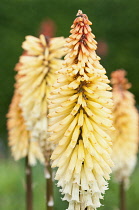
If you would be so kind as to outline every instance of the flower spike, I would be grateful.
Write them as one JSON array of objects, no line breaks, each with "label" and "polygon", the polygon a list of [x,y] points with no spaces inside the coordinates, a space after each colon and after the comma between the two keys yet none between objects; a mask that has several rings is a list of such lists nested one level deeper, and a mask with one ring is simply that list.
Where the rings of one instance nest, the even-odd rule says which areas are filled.
[{"label": "flower spike", "polygon": [[8,118],[7,123],[7,124],[9,140],[9,145],[11,148],[12,154],[15,160],[19,160],[21,158],[28,156],[28,158],[30,165],[35,165],[36,163],[36,159],[40,160],[40,162],[44,163],[44,159],[40,148],[38,142],[30,141],[30,133],[26,128],[25,122],[22,115],[22,111],[20,107],[19,106],[21,96],[19,95],[17,90],[16,89],[7,115]]},{"label": "flower spike", "polygon": [[[44,156],[45,158],[45,163],[48,164],[49,158],[51,154],[51,147],[50,143],[46,141],[47,135],[46,131],[47,129],[47,111],[48,113],[47,104],[47,98],[50,91],[51,86],[54,81],[56,76],[55,73],[56,69],[61,67],[62,62],[61,58],[65,53],[63,47],[65,40],[63,37],[54,38],[50,38],[40,35],[40,39],[32,36],[27,36],[25,40],[22,45],[24,52],[20,58],[19,62],[14,69],[17,71],[15,89],[15,93],[7,116],[8,118],[9,144],[11,147],[13,155],[15,159],[19,159],[28,155],[29,163],[30,165],[34,165],[36,163],[36,159],[38,159],[42,162],[44,162]],[[42,153],[42,148],[43,150],[43,156]]]},{"label": "flower spike", "polygon": [[113,138],[113,152],[112,157],[115,164],[114,168],[113,168],[116,180],[120,182],[124,181],[124,184],[128,184],[128,181],[129,177],[133,171],[136,164],[137,159],[138,143],[138,113],[136,107],[135,109],[135,104],[134,95],[130,92],[128,90],[131,86],[131,85],[125,77],[126,75],[126,71],[121,69],[113,72],[112,71],[111,78],[111,82],[113,86],[113,93],[114,107],[113,111],[114,119],[114,125],[116,129]]},{"label": "flower spike", "polygon": [[25,41],[23,42],[22,46],[25,51],[23,55],[20,58],[19,62],[16,67],[18,73],[16,78],[18,90],[21,95],[20,105],[27,129],[30,133],[30,141],[37,142],[42,148],[45,159],[47,166],[50,155],[52,149],[49,143],[46,141],[47,137],[47,127],[48,121],[47,123],[48,105],[47,98],[49,94],[52,85],[55,80],[56,76],[55,71],[60,68],[63,61],[61,59],[65,54],[63,46],[65,44],[65,40],[63,37],[51,38],[45,37],[44,35],[40,35],[40,37],[38,38],[31,36],[27,36]]},{"label": "flower spike", "polygon": [[57,145],[51,157],[53,161],[52,167],[58,167],[55,178],[61,188],[61,192],[64,196],[63,200],[67,200],[69,204],[68,210],[93,210],[101,206],[100,201],[103,197],[102,195],[108,187],[107,181],[110,177],[111,169],[113,163],[110,156],[111,152],[111,139],[108,134],[108,131],[113,130],[111,109],[113,105],[111,89],[105,70],[99,62],[100,58],[96,54],[97,43],[94,39],[95,36],[91,33],[90,25],[92,24],[88,19],[87,15],[83,14],[81,10],[79,10],[71,28],[71,34],[66,41],[66,50],[67,54],[62,68],[58,71],[59,75],[57,81],[53,86],[53,88],[49,97],[50,105],[49,104],[50,111],[49,115],[50,121],[49,130],[51,133],[49,141]]}]

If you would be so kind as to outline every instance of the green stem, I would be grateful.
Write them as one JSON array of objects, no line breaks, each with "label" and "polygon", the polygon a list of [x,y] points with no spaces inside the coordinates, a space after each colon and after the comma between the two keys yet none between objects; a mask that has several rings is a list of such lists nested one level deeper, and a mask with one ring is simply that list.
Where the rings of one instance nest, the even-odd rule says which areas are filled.
[{"label": "green stem", "polygon": [[50,165],[46,165],[48,166],[45,166],[45,172],[46,186],[46,206],[47,210],[53,210],[54,206],[53,191],[53,187],[52,174],[52,170]]},{"label": "green stem", "polygon": [[120,184],[120,194],[119,192],[120,196],[120,210],[126,210],[126,195],[124,183],[124,180],[122,180]]},{"label": "green stem", "polygon": [[25,163],[25,167],[26,181],[26,209],[29,210],[33,210],[33,201],[32,203],[33,199],[32,186],[32,172],[31,167],[28,162],[28,157],[26,157]]}]

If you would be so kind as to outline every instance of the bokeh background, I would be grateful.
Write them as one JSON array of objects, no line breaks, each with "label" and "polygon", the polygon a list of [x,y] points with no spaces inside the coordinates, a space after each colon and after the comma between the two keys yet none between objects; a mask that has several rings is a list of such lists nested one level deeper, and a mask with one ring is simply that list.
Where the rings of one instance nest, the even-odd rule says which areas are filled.
[{"label": "bokeh background", "polygon": [[[109,77],[112,71],[123,67],[128,73],[128,78],[132,85],[131,91],[135,94],[138,107],[139,99],[139,80],[138,76],[139,58],[139,1],[137,0],[52,0],[1,0],[0,3],[0,210],[8,210],[25,209],[24,198],[24,161],[14,162],[10,155],[7,145],[6,114],[13,94],[14,84],[14,67],[17,62],[22,52],[21,44],[24,40],[26,35],[30,35],[39,36],[40,32],[50,36],[69,36],[70,27],[79,8],[85,13],[86,13],[93,24],[92,26],[92,30],[95,35],[98,42],[98,53],[101,58],[101,63],[106,69]],[[44,181],[42,177],[43,173],[42,166],[39,165],[33,169],[34,173],[35,205],[34,209],[39,210],[45,209],[44,196],[43,197],[44,186]],[[136,169],[131,178],[131,186],[127,193],[127,202],[128,210],[134,209],[138,210],[139,203],[138,199],[139,195],[139,174],[138,163]],[[110,189],[106,194],[104,202],[105,206],[99,209],[116,210],[118,205],[118,185],[112,181],[110,183]],[[64,210],[66,204],[61,203],[57,195],[58,191],[56,189],[55,196],[56,202],[55,209],[59,209]]]}]

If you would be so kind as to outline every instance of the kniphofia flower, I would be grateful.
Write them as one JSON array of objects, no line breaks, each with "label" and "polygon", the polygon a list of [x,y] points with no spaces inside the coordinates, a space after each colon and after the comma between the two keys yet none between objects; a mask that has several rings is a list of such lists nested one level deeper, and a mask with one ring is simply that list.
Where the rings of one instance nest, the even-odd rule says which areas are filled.
[{"label": "kniphofia flower", "polygon": [[30,165],[34,165],[36,163],[36,159],[40,160],[40,162],[43,162],[44,160],[41,149],[40,148],[38,144],[38,142],[32,141],[30,141],[30,135],[29,131],[27,131],[24,119],[23,119],[21,107],[20,109],[19,105],[21,96],[19,95],[17,90],[16,89],[12,100],[12,101],[10,105],[9,111],[7,115],[8,119],[7,121],[8,135],[9,141],[9,145],[11,148],[12,156],[13,156],[15,160],[19,160],[21,158],[28,156],[28,160]]},{"label": "kniphofia flower", "polygon": [[57,81],[54,85],[50,97],[49,95],[50,105],[49,104],[50,112],[50,121],[49,132],[51,132],[49,140],[50,141],[57,145],[51,157],[53,161],[52,167],[58,167],[55,178],[61,188],[61,193],[65,195],[63,199],[69,202],[68,210],[83,210],[85,209],[92,210],[100,207],[100,200],[108,187],[107,181],[110,177],[112,162],[110,155],[111,153],[111,139],[107,133],[112,129],[111,111],[113,103],[111,97],[112,99],[111,87],[108,85],[109,81],[105,74],[106,72],[102,65],[99,62],[100,58],[96,54],[97,43],[94,39],[95,37],[91,32],[90,24],[92,24],[88,19],[88,17],[79,10],[76,18],[73,23],[71,33],[66,43],[67,52],[63,66],[58,72],[59,74]]},{"label": "kniphofia flower", "polygon": [[138,143],[138,113],[136,108],[135,105],[134,95],[130,92],[128,90],[131,86],[131,85],[125,77],[126,75],[126,71],[124,70],[116,70],[118,71],[114,71],[111,75],[111,82],[113,86],[113,92],[114,108],[113,110],[115,131],[113,137],[113,153],[112,157],[115,164],[114,168],[113,168],[115,175],[115,177],[119,182],[124,181],[124,182],[129,180],[128,179],[132,172],[136,164],[137,159]]},{"label": "kniphofia flower", "polygon": [[27,36],[25,41],[24,41],[22,46],[25,52],[20,58],[19,63],[16,69],[18,71],[17,78],[17,83],[18,89],[21,95],[20,106],[22,110],[22,114],[24,118],[26,125],[27,129],[30,133],[30,141],[34,141],[38,143],[43,149],[43,154],[44,152],[45,159],[49,158],[51,149],[49,146],[50,143],[47,143],[46,138],[47,140],[47,114],[48,110],[47,105],[47,98],[49,94],[51,86],[56,78],[55,71],[61,67],[62,61],[62,57],[65,53],[63,47],[65,40],[63,37],[53,38],[48,38],[43,35],[39,35],[41,36],[38,38],[31,36]]}]

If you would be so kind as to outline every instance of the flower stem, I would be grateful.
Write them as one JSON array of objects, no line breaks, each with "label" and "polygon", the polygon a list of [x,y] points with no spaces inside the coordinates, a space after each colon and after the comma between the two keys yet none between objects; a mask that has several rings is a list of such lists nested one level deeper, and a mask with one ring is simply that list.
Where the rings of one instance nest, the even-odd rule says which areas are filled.
[{"label": "flower stem", "polygon": [[120,210],[126,210],[126,199],[125,195],[126,197],[125,193],[124,180],[122,180],[119,187],[120,187],[120,194],[119,192],[120,198]]},{"label": "flower stem", "polygon": [[28,162],[28,155],[25,160],[25,167],[26,181],[26,209],[29,210],[33,210],[33,201],[32,203],[33,199],[32,186],[32,172],[31,167]]},{"label": "flower stem", "polygon": [[48,166],[45,166],[45,172],[46,186],[46,209],[49,210],[53,210],[54,205],[53,194],[53,187],[52,174],[52,170],[50,165],[46,165]]}]

